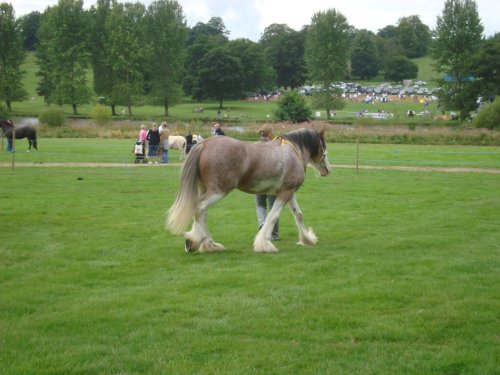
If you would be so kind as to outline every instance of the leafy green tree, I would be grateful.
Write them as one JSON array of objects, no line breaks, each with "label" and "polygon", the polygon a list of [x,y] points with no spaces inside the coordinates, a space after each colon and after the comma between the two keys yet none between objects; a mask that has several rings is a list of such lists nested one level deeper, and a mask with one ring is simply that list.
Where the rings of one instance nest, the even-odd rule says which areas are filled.
[{"label": "leafy green tree", "polygon": [[312,96],[312,102],[315,108],[327,108],[331,112],[335,113],[336,110],[339,110],[344,108],[346,104],[342,96],[342,90],[338,88],[333,88],[329,90],[322,90],[315,92]]},{"label": "leafy green tree", "polygon": [[264,31],[258,43],[265,48],[267,57],[268,64],[273,67],[277,74],[276,83],[277,87],[294,88],[303,84],[306,78],[305,71],[304,53],[305,43],[305,33],[298,32],[283,24],[270,24]]},{"label": "leafy green tree", "polygon": [[431,42],[431,33],[429,27],[421,22],[420,17],[416,15],[400,18],[397,28],[397,38],[400,44],[405,49],[405,56],[409,58],[413,58],[425,56],[428,48]]},{"label": "leafy green tree", "polygon": [[471,0],[446,0],[442,15],[438,16],[434,42],[432,46],[432,56],[435,61],[435,65],[438,72],[444,74],[444,78],[440,81],[441,89],[439,93],[440,105],[447,110],[457,110],[462,121],[469,117],[469,113],[477,107],[477,101],[478,89],[474,82],[473,72],[471,68],[473,58],[480,48],[483,29],[475,1]]},{"label": "leafy green tree", "polygon": [[200,62],[199,72],[196,78],[195,85],[198,93],[202,93],[202,99],[210,98],[219,101],[219,108],[223,109],[223,100],[227,98],[241,98],[245,96],[245,86],[242,78],[243,72],[243,66],[240,59],[236,57],[226,47],[222,46],[211,49],[203,56]]},{"label": "leafy green tree", "polygon": [[[320,85],[325,90],[331,90],[333,83],[342,80],[346,75],[348,71],[348,61],[350,57],[352,28],[347,22],[346,17],[334,9],[330,9],[325,12],[318,12],[313,15],[311,24],[308,30],[305,49],[306,63],[311,81]],[[330,111],[334,108],[325,108],[327,113],[328,118],[330,118]],[[330,94],[335,95],[334,90]]]},{"label": "leafy green tree", "polygon": [[153,103],[162,103],[164,110],[164,115],[169,116],[168,112],[169,106],[179,101],[182,96],[182,80],[186,55],[185,50],[185,44],[188,36],[182,8],[176,0],[159,0],[152,3],[148,9],[146,19],[146,36],[148,43],[148,68],[151,90],[149,94],[153,99]]},{"label": "leafy green tree", "polygon": [[311,118],[312,114],[312,110],[308,106],[304,97],[295,89],[285,92],[280,99],[277,104],[278,108],[275,113],[275,115],[279,120],[284,121],[290,121],[294,123],[298,123],[307,121]]},{"label": "leafy green tree", "polygon": [[116,117],[116,103],[111,100],[112,96],[113,80],[112,62],[110,44],[110,38],[106,25],[111,14],[112,6],[117,1],[113,0],[98,0],[96,5],[91,7],[90,11],[91,15],[91,37],[92,41],[91,48],[91,61],[93,73],[93,87],[102,104],[106,104],[110,106],[112,115]]},{"label": "leafy green tree", "polygon": [[87,83],[87,69],[89,65],[87,37],[89,24],[86,12],[83,9],[83,0],[59,0],[58,5],[47,8],[42,17],[38,36],[39,40],[39,47],[37,51],[37,59],[39,63],[39,75],[41,79],[37,90],[39,94],[44,96],[47,103],[71,104],[74,114],[78,114],[76,106],[90,102],[91,91]]},{"label": "leafy green tree", "polygon": [[405,79],[417,78],[418,72],[418,66],[408,58],[404,56],[396,56],[389,58],[386,64],[384,73],[384,77],[389,80],[397,82],[401,82]]},{"label": "leafy green tree", "polygon": [[32,51],[36,50],[36,46],[38,42],[37,34],[40,25],[41,15],[40,13],[35,11],[28,14],[19,18],[20,23],[23,37],[23,43],[24,49],[28,51]]},{"label": "leafy green tree", "polygon": [[354,39],[351,58],[351,71],[353,75],[364,79],[369,80],[374,77],[379,73],[379,57],[376,39],[376,36],[371,32],[367,30],[360,30],[356,32]]},{"label": "leafy green tree", "polygon": [[202,58],[212,49],[225,45],[228,41],[226,29],[220,18],[212,18],[207,24],[199,22],[190,30],[188,40],[186,44],[187,54],[185,66],[186,67],[185,76],[183,80],[184,93],[191,95],[195,100],[201,100],[206,96],[197,84]]},{"label": "leafy green tree", "polygon": [[377,35],[384,39],[398,39],[399,32],[398,31],[397,26],[393,25],[388,25],[383,28],[379,30],[378,29]]},{"label": "leafy green tree", "polygon": [[481,46],[479,51],[473,58],[471,68],[480,92],[486,98],[491,97],[496,95],[500,95],[500,33],[498,33],[485,41]]},{"label": "leafy green tree", "polygon": [[376,36],[376,41],[379,59],[380,69],[383,69],[389,59],[396,56],[403,56],[406,54],[404,49],[396,38],[391,38],[379,36],[379,32]]},{"label": "leafy green tree", "polygon": [[105,26],[105,31],[108,36],[108,44],[109,54],[107,63],[110,67],[110,73],[112,77],[111,88],[108,99],[111,104],[127,106],[128,111],[128,115],[132,117],[132,106],[144,92],[144,71],[143,66],[145,61],[144,34],[143,22],[145,13],[145,7],[139,3],[113,3],[112,9]]},{"label": "leafy green tree", "polygon": [[24,73],[21,66],[25,59],[25,55],[22,44],[22,37],[20,28],[15,19],[14,11],[12,5],[5,3],[1,3],[0,6],[0,94],[0,100],[4,100],[10,112],[12,101],[20,101],[26,98],[27,94],[22,85],[22,80]]},{"label": "leafy green tree", "polygon": [[267,64],[265,52],[261,45],[246,39],[237,39],[229,42],[226,46],[232,55],[240,60],[243,69],[241,78],[243,86],[243,94],[245,97],[248,93],[263,89],[264,90],[271,90],[275,88],[276,75],[273,68]]}]

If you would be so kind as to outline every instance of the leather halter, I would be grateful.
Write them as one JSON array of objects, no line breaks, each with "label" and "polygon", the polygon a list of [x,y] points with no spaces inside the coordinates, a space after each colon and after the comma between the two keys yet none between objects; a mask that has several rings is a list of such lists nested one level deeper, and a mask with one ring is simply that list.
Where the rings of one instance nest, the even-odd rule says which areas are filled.
[{"label": "leather halter", "polygon": [[281,141],[281,145],[282,147],[285,143],[290,145],[295,153],[299,158],[304,168],[304,172],[306,169],[306,164],[305,164],[301,154],[299,152],[294,144],[286,139],[280,136],[278,136],[273,139],[274,140],[279,140]]}]

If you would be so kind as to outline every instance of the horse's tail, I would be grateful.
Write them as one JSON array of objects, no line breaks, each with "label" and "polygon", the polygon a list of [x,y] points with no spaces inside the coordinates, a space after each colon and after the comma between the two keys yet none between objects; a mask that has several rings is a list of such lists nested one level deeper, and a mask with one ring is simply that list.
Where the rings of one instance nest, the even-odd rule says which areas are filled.
[{"label": "horse's tail", "polygon": [[166,221],[166,227],[174,234],[181,234],[192,220],[196,210],[199,194],[199,184],[198,173],[200,156],[203,150],[202,144],[200,147],[194,147],[188,155],[182,170],[179,191],[175,201],[168,211],[168,215]]}]

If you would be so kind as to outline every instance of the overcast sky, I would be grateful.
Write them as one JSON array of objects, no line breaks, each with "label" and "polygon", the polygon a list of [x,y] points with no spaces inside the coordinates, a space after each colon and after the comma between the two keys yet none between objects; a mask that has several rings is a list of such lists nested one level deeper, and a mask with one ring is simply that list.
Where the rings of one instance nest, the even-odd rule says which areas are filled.
[{"label": "overcast sky", "polygon": [[[193,26],[198,22],[206,22],[212,17],[221,17],[226,27],[230,32],[229,39],[246,38],[257,42],[265,28],[274,23],[283,23],[298,31],[305,25],[310,24],[311,17],[314,13],[332,8],[343,14],[351,25],[358,29],[367,29],[375,32],[388,25],[396,25],[399,18],[414,15],[419,15],[422,22],[432,29],[436,27],[436,18],[441,15],[444,7],[445,0],[178,0],[184,11],[188,26]],[[500,30],[500,0],[476,0],[486,36],[491,36]],[[47,6],[58,4],[56,0],[9,0],[15,9],[16,17],[35,11],[43,12]],[[84,0],[84,7],[88,8],[97,2],[94,0]],[[150,4],[153,0],[139,0],[146,5]],[[129,3],[136,0],[128,0]]]}]

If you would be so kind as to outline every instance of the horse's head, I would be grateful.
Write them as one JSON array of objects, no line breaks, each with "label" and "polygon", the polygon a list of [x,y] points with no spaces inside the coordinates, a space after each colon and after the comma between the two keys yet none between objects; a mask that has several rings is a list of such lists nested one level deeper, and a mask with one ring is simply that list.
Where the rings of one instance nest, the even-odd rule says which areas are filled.
[{"label": "horse's head", "polygon": [[326,143],[324,139],[324,135],[325,131],[323,128],[320,132],[317,132],[319,146],[319,150],[315,155],[311,155],[311,159],[310,163],[318,170],[321,176],[325,176],[329,174],[330,168],[329,160],[328,160],[326,147]]},{"label": "horse's head", "polygon": [[0,120],[0,125],[4,133],[9,130],[10,130],[15,127],[14,126],[12,120]]},{"label": "horse's head", "polygon": [[318,132],[318,131],[310,129],[300,129],[282,136],[285,138],[296,144],[302,151],[302,153],[308,153],[308,160],[304,159],[306,163],[308,162],[319,172],[321,176],[327,176],[330,170],[330,165],[327,156],[326,147],[326,143],[324,139],[324,129]]}]

